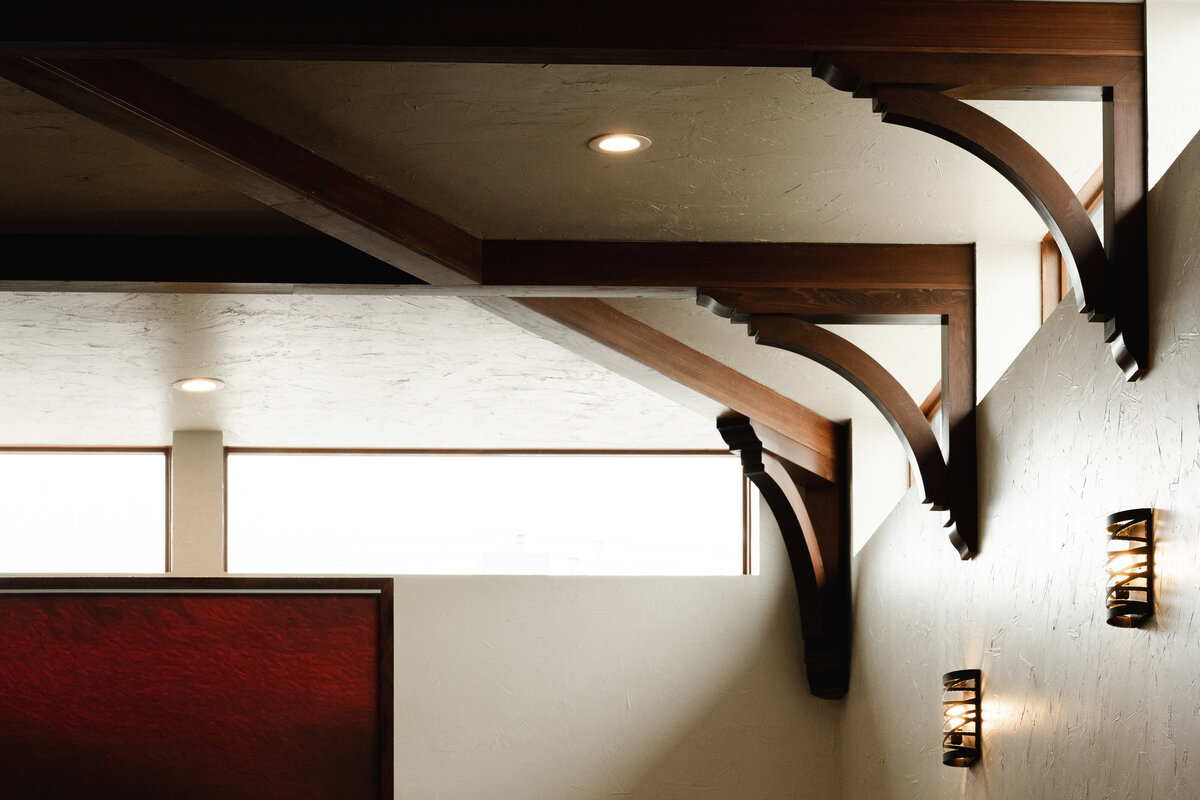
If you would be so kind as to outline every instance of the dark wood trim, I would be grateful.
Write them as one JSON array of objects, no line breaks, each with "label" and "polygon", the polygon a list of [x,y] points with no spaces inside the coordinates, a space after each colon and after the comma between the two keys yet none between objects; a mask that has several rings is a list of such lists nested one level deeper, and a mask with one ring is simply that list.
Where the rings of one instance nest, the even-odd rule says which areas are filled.
[{"label": "dark wood trim", "polygon": [[742,483],[742,522],[743,536],[742,551],[743,555],[742,564],[742,575],[748,576],[753,574],[753,560],[755,556],[753,542],[753,515],[751,504],[750,480],[743,474]]},{"label": "dark wood trim", "polygon": [[1129,381],[1138,380],[1149,367],[1148,231],[1147,212],[1148,174],[1146,88],[1145,73],[1137,72],[1128,75],[1114,86],[1106,88],[1103,105],[1104,167],[1103,189],[1105,246],[1109,268],[1109,281],[1114,293],[1113,315],[1105,324],[1105,339],[1109,344],[1114,359]]},{"label": "dark wood trim", "polygon": [[1077,56],[1056,54],[940,53],[917,54],[871,51],[825,51],[812,66],[812,74],[835,88],[853,93],[856,97],[870,97],[879,85],[923,85],[943,88],[946,95],[958,99],[1100,101],[1101,87],[1110,85],[1131,70],[1139,68],[1143,54]]},{"label": "dark wood trim", "polygon": [[[1041,242],[1042,308],[1042,322],[1046,321],[1057,306],[1065,297],[1070,288],[1061,254],[1052,234],[1048,232]],[[1095,214],[1103,200],[1103,180],[1104,168],[1103,163],[1085,182],[1076,195],[1089,217]]]},{"label": "dark wood trim", "polygon": [[804,447],[807,453],[796,458],[806,468],[818,474],[832,476],[835,472],[835,423],[791,401],[769,388],[748,379],[717,361],[688,348],[657,330],[619,312],[601,301],[582,299],[526,299],[518,302],[541,315],[587,335],[602,344],[619,345],[621,351],[675,382],[691,388],[719,405],[757,420],[784,433]]},{"label": "dark wood trim", "polygon": [[394,581],[391,577],[340,577],[318,576],[288,577],[186,577],[149,575],[134,577],[84,576],[80,577],[24,577],[0,576],[0,592],[15,593],[31,591],[76,591],[97,593],[154,590],[165,592],[209,592],[232,593],[248,591],[277,591],[282,593],[329,592],[364,593],[380,593]]},{"label": "dark wood trim", "polygon": [[131,291],[158,286],[183,287],[191,284],[212,286],[337,284],[418,285],[418,280],[386,263],[329,236],[134,236],[106,235],[0,235],[0,247],[4,252],[37,253],[37,259],[15,259],[5,268],[1,286],[33,285],[37,284],[109,286],[103,291]]},{"label": "dark wood trim", "polygon": [[837,3],[746,1],[733,14],[720,7],[651,0],[630,8],[528,2],[517,9],[476,0],[452,0],[436,4],[350,2],[339,5],[336,15],[321,5],[288,5],[286,24],[281,23],[278,3],[213,4],[202,14],[185,14],[174,6],[142,2],[110,4],[102,15],[89,5],[67,0],[52,7],[29,5],[14,7],[7,16],[0,54],[30,56],[257,58],[291,59],[477,61],[543,63],[699,64],[809,66],[817,53],[841,50],[901,53],[1096,56],[1139,56],[1143,51],[1141,7],[1136,5],[1048,2],[1031,7],[1002,2],[974,2],[966,7],[936,0],[841,0]]},{"label": "dark wood trim", "polygon": [[380,623],[379,651],[380,723],[381,741],[380,782],[381,794],[385,800],[393,800],[395,796],[395,744],[394,740],[395,734],[395,650],[394,579],[388,578],[381,587],[379,602]]},{"label": "dark wood trim", "polygon": [[927,88],[915,87],[881,87],[876,94],[875,108],[885,122],[924,131],[965,149],[991,166],[1012,183],[1030,202],[1053,233],[1064,255],[1070,257],[1068,266],[1076,292],[1080,312],[1089,312],[1090,318],[1103,322],[1111,307],[1107,277],[1107,264],[1101,242],[1087,214],[1071,189],[1046,159],[1007,127],[977,109]]},{"label": "dark wood trim", "polygon": [[812,289],[786,286],[773,289],[720,286],[702,286],[697,295],[699,304],[721,316],[743,323],[746,313],[799,315],[810,321],[826,324],[940,324],[949,310],[958,308],[963,297],[974,294],[969,290],[885,289]]},{"label": "dark wood trim", "polygon": [[849,381],[867,397],[885,417],[900,439],[916,472],[924,500],[938,510],[949,510],[950,502],[946,469],[937,440],[919,408],[906,391],[888,372],[866,353],[841,337],[804,320],[780,315],[755,315],[750,316],[747,326],[756,343],[790,351],[815,361],[831,369]]},{"label": "dark wood trim", "polygon": [[[976,387],[975,364],[975,296],[973,290],[922,292],[918,290],[828,291],[824,302],[818,302],[807,292],[789,289],[769,290],[720,287],[699,289],[701,304],[735,322],[783,325],[804,320],[806,326],[794,335],[822,344],[823,351],[818,353],[810,342],[806,347],[777,345],[818,361],[846,376],[848,370],[864,376],[859,379],[847,378],[879,407],[902,440],[911,435],[915,439],[905,443],[915,475],[928,487],[927,478],[946,481],[945,496],[933,496],[926,487],[926,499],[935,503],[935,508],[951,508],[949,537],[963,559],[978,551],[978,511],[975,419]],[[946,459],[937,445],[924,412],[882,368],[844,340],[824,341],[825,336],[834,336],[810,323],[834,320],[846,323],[920,321],[942,326],[941,427]],[[841,302],[843,314],[833,315],[827,313],[832,301]],[[893,407],[886,411],[877,400],[887,396]],[[867,375],[876,388],[864,388]],[[917,461],[918,457],[925,460],[925,473]],[[837,358],[851,359],[839,365]]]},{"label": "dark wood trim", "polygon": [[189,165],[244,194],[424,281],[452,284],[479,281],[479,241],[462,230],[398,198],[285,139],[252,124],[183,87],[133,62],[96,60],[50,61],[38,59],[0,59],[0,75],[65,107]]},{"label": "dark wood trim", "polygon": [[974,254],[972,245],[825,244],[801,243],[517,241],[487,240],[482,245],[482,283],[493,286],[516,285],[688,287],[723,285],[772,288],[792,285],[823,289],[863,289],[884,286],[900,289],[961,289],[974,287]]},{"label": "dark wood trim", "polygon": [[845,696],[849,680],[850,614],[849,426],[838,426],[839,471],[834,481],[827,480],[788,460],[777,445],[786,441],[786,437],[742,415],[726,415],[717,420],[717,427],[731,450],[740,456],[744,474],[756,485],[780,527],[797,591],[804,641],[804,657],[811,694],[833,699]]}]

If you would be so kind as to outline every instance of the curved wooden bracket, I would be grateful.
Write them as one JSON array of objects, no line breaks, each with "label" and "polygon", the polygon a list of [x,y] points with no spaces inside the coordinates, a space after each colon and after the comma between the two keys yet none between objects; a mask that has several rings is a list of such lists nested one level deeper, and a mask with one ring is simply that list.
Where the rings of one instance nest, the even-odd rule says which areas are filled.
[{"label": "curved wooden bracket", "polygon": [[875,91],[875,110],[885,122],[924,131],[960,147],[981,159],[1013,184],[1038,212],[1064,253],[1066,266],[1076,294],[1077,309],[1093,321],[1104,322],[1112,315],[1113,303],[1108,285],[1107,260],[1102,243],[1086,211],[1071,188],[1048,161],[1022,138],[1006,126],[981,111],[929,88],[906,86],[880,86]]},{"label": "curved wooden bracket", "polygon": [[838,90],[872,96],[883,121],[924,131],[967,150],[995,169],[1021,192],[1043,219],[1058,245],[1075,293],[1077,308],[1092,321],[1104,323],[1104,336],[1114,359],[1128,381],[1137,380],[1149,367],[1145,209],[1146,179],[1144,70],[1136,62],[1112,65],[1111,85],[1099,87],[1104,104],[1105,175],[1121,182],[1119,186],[1106,186],[1105,239],[1103,245],[1083,205],[1052,165],[1016,133],[988,115],[942,92],[944,86],[897,83],[897,65],[867,58],[881,74],[867,78],[853,57],[836,54],[815,59],[812,74]]},{"label": "curved wooden bracket", "polygon": [[[930,425],[915,401],[891,374],[865,352],[843,338],[787,312],[792,306],[799,308],[792,293],[783,292],[773,309],[770,300],[759,299],[754,305],[769,308],[775,313],[755,313],[741,304],[747,293],[718,289],[702,289],[697,302],[736,323],[746,322],[757,343],[784,349],[823,364],[851,382],[880,410],[902,443],[925,501],[936,510],[950,511],[946,524],[949,539],[963,560],[971,557],[978,551],[978,525],[974,429],[974,382],[969,380],[970,397],[963,397],[957,390],[945,415],[950,418],[948,451],[955,468],[952,473]],[[944,324],[944,339],[953,337],[959,346],[951,347],[944,341],[950,386],[962,384],[963,354],[973,351],[973,327],[961,312]]]},{"label": "curved wooden bracket", "polygon": [[837,480],[831,482],[799,466],[787,457],[792,443],[778,433],[742,415],[730,414],[717,419],[717,427],[730,450],[739,454],[744,473],[761,492],[781,530],[796,586],[804,641],[804,659],[811,693],[817,696],[832,699],[843,697],[848,689],[849,669],[850,624],[848,426],[839,426]]}]

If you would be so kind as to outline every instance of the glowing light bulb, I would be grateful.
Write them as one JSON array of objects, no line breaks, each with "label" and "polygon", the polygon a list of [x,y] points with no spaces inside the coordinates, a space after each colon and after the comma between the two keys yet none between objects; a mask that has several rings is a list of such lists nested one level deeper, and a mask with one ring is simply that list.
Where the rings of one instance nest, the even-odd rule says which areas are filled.
[{"label": "glowing light bulb", "polygon": [[224,387],[224,382],[219,379],[204,377],[196,377],[178,380],[172,384],[173,388],[188,393],[208,393],[216,391]]},{"label": "glowing light bulb", "polygon": [[652,144],[649,138],[635,134],[608,134],[592,138],[588,144],[591,149],[598,152],[612,154],[630,153],[647,149]]}]

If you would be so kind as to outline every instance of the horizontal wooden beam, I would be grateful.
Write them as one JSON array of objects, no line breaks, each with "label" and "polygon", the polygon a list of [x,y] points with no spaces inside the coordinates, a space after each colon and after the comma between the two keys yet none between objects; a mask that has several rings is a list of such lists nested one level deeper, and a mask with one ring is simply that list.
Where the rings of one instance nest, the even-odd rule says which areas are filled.
[{"label": "horizontal wooden beam", "polygon": [[422,280],[437,283],[477,283],[479,275],[479,240],[462,230],[344,170],[292,142],[252,124],[175,83],[132,62],[99,60],[51,61],[36,59],[0,59],[0,75],[61,105],[185,163],[244,194]]},{"label": "horizontal wooden beam", "polygon": [[[50,62],[0,59],[0,73],[90,118],[194,166],[202,172],[289,214],[424,281],[451,285],[479,283],[481,244],[480,240],[303,149],[256,126],[134,63],[97,61]],[[832,422],[597,300],[548,298],[521,300],[505,297],[476,297],[473,303],[631,377],[622,367],[633,361],[643,368],[634,379],[655,387],[667,382],[763,422],[812,449],[813,472],[832,471]]]},{"label": "horizontal wooden beam", "polygon": [[970,2],[947,0],[840,0],[836,2],[747,0],[734,9],[668,0],[648,0],[630,8],[539,2],[514,6],[476,0],[448,0],[435,4],[411,2],[348,2],[337,5],[254,2],[208,4],[202,13],[188,13],[169,3],[107,3],[100,12],[94,4],[66,0],[49,6],[22,2],[6,10],[0,54],[43,57],[136,57],[277,58],[582,63],[685,64],[811,66],[819,53],[846,50],[867,52],[1050,55],[1084,58],[1143,55],[1142,8],[1139,4]]},{"label": "horizontal wooden beam", "polygon": [[520,241],[484,241],[482,253],[482,282],[489,285],[554,285],[692,287],[735,284],[746,287],[774,287],[798,285],[813,288],[837,288],[858,289],[885,286],[895,288],[964,289],[974,286],[974,247],[970,245],[824,244],[794,243]]},{"label": "horizontal wooden beam", "polygon": [[767,288],[713,287],[700,288],[698,295],[701,305],[719,315],[743,323],[747,314],[784,314],[802,317],[812,322],[828,324],[942,324],[945,316],[960,309],[964,301],[973,298],[973,289],[812,289],[796,287]]},{"label": "horizontal wooden beam", "polygon": [[4,270],[2,283],[15,284],[58,283],[73,282],[151,287],[162,282],[225,285],[316,284],[335,283],[372,285],[419,284],[416,279],[354,247],[326,236],[151,236],[97,235],[0,235],[0,252],[36,254],[33,258],[10,258]]}]

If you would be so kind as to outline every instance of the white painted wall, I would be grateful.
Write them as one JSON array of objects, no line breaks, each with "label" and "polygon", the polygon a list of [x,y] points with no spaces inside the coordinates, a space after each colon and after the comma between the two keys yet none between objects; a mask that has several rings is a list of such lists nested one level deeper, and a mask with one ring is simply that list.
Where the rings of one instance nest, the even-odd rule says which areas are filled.
[{"label": "white painted wall", "polygon": [[1040,243],[991,241],[976,243],[977,398],[983,398],[1042,324],[1040,308],[1041,292]]},{"label": "white painted wall", "polygon": [[[1200,685],[1194,680],[1200,656],[1194,609],[1200,593],[1200,352],[1194,346],[1200,334],[1200,271],[1195,270],[1200,246],[1200,146],[1197,138],[1164,176],[1149,198],[1153,364],[1147,377],[1134,385],[1123,382],[1095,326],[1065,305],[1058,309],[979,408],[981,552],[972,562],[959,562],[932,516],[909,494],[856,559],[854,662],[843,727],[843,797],[853,800],[938,800],[942,798],[1192,798],[1200,796],[1200,772],[1189,761],[1200,747]],[[1160,509],[1157,552],[1158,615],[1145,630],[1112,629],[1104,623],[1104,515],[1143,504]],[[970,770],[943,767],[940,762],[940,674],[968,666],[984,671],[984,758]]]},{"label": "white painted wall", "polygon": [[768,515],[763,525],[762,574],[754,577],[698,578],[398,577],[396,584],[396,787],[401,800],[496,800],[626,798],[668,800],[836,797],[838,779],[837,750],[839,703],[811,697],[804,677],[795,593],[778,529]]},{"label": "white painted wall", "polygon": [[1195,0],[1146,0],[1147,48],[1148,57],[1147,74],[1150,109],[1148,121],[1150,142],[1149,163],[1149,183],[1153,187],[1200,129],[1200,105],[1194,100],[1196,75],[1200,72],[1200,4]]}]

